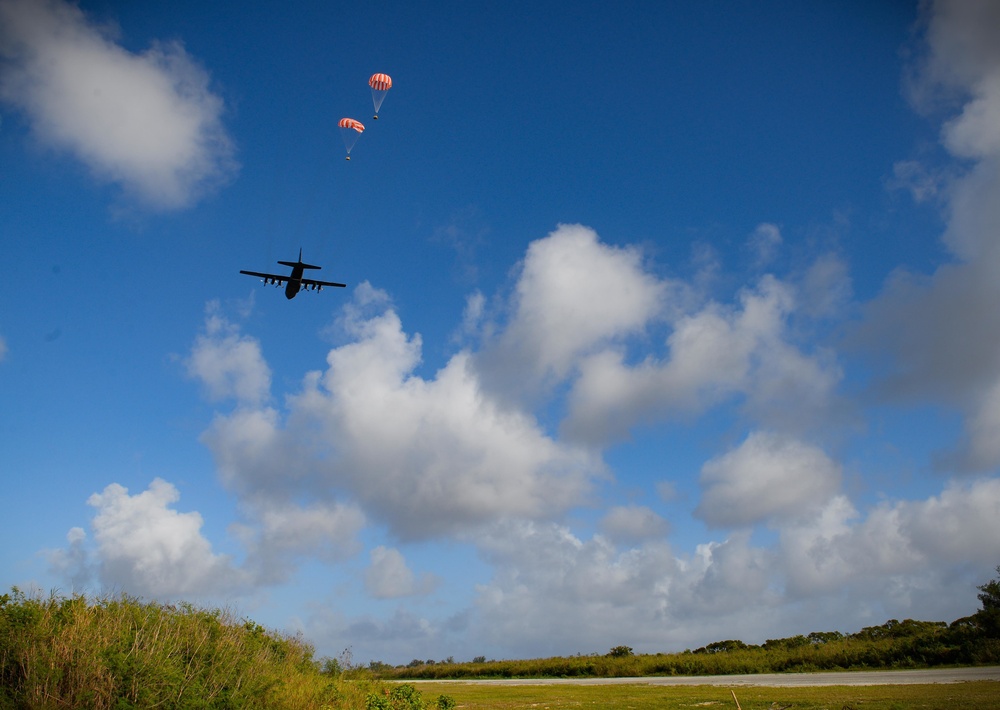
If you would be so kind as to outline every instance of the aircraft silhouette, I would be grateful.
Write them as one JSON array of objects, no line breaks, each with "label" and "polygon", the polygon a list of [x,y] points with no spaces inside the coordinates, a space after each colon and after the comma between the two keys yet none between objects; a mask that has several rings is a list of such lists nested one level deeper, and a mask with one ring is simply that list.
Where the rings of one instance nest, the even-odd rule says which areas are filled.
[{"label": "aircraft silhouette", "polygon": [[346,287],[344,283],[328,282],[303,278],[303,270],[308,269],[318,269],[322,267],[308,264],[302,262],[302,249],[300,248],[298,262],[280,261],[276,263],[291,267],[292,271],[290,275],[279,275],[243,270],[239,273],[259,277],[267,284],[273,284],[280,286],[286,281],[285,295],[287,299],[293,299],[303,286],[306,290],[321,291],[323,286],[338,287]]}]

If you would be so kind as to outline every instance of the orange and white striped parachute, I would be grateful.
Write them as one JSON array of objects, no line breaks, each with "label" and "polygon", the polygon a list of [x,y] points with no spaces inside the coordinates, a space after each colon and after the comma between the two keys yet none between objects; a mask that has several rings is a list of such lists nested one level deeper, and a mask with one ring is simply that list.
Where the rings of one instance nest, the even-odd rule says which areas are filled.
[{"label": "orange and white striped parachute", "polygon": [[360,122],[351,118],[343,118],[338,122],[344,142],[347,153],[346,159],[350,161],[350,152],[357,140],[365,129],[364,125]]},{"label": "orange and white striped parachute", "polygon": [[372,92],[373,102],[375,110],[374,118],[378,119],[378,112],[387,92],[392,86],[392,80],[389,75],[382,73],[375,73],[370,77],[369,82]]},{"label": "orange and white striped parachute", "polygon": [[364,125],[360,122],[354,119],[348,118],[341,118],[338,124],[340,128],[345,128],[352,129],[358,133],[362,133],[365,129]]}]

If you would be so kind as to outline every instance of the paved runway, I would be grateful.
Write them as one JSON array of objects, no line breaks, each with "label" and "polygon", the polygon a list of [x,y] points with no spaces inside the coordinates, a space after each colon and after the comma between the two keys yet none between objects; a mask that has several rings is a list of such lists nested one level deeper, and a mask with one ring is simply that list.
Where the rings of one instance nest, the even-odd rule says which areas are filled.
[{"label": "paved runway", "polygon": [[648,685],[701,685],[782,687],[809,686],[853,686],[954,683],[986,680],[1000,682],[1000,666],[984,667],[891,671],[870,671],[704,676],[662,676],[615,678],[582,678],[459,680],[405,681],[420,682],[514,685],[602,685],[625,684]]}]

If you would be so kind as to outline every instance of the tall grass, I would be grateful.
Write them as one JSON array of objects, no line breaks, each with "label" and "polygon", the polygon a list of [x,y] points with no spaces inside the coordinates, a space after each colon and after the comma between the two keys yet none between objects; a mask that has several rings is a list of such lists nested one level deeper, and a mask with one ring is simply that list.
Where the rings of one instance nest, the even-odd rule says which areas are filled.
[{"label": "tall grass", "polygon": [[300,638],[272,632],[227,610],[207,610],[188,605],[149,604],[127,596],[96,598],[26,595],[15,587],[10,594],[0,595],[0,708],[51,708],[86,707],[94,710],[167,707],[219,708],[321,708],[362,707],[373,682],[349,682],[344,676],[325,673],[313,658],[314,649]]}]

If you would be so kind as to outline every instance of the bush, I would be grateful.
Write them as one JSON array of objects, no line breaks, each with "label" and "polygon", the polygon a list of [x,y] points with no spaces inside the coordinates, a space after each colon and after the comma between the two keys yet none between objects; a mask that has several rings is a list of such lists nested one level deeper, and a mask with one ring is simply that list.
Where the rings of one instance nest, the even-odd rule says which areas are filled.
[{"label": "bush", "polygon": [[[426,706],[419,691],[409,684],[402,684],[389,689],[384,687],[379,691],[368,693],[365,700],[366,710],[425,710]],[[441,694],[434,705],[441,710],[453,710],[457,702],[449,696]]]}]

